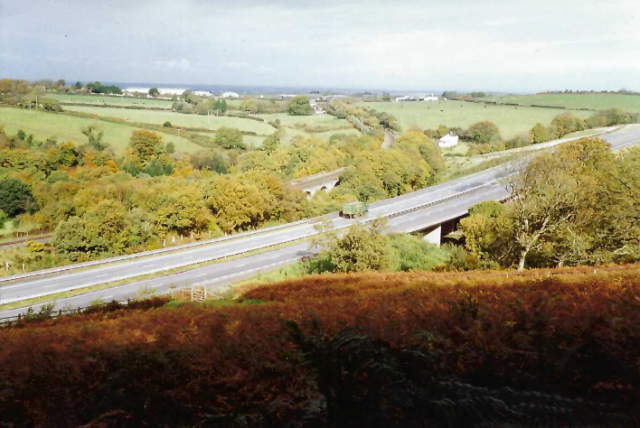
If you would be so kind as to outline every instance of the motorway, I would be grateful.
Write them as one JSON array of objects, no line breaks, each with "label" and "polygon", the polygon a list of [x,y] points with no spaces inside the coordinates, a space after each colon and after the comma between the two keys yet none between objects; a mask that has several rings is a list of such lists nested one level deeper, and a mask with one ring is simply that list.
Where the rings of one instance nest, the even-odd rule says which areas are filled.
[{"label": "motorway", "polygon": [[[321,219],[312,219],[285,227],[273,228],[262,233],[250,232],[212,244],[171,251],[80,270],[69,270],[54,275],[24,278],[0,284],[0,303],[12,302],[26,299],[151,274],[159,274],[170,269],[183,268],[187,271],[90,292],[55,302],[58,307],[84,307],[97,299],[122,301],[135,296],[145,287],[154,288],[159,292],[167,291],[171,285],[204,284],[212,285],[212,290],[226,288],[229,284],[255,276],[258,271],[266,272],[296,261],[309,253],[307,243],[297,242],[319,233],[314,226]],[[465,177],[391,199],[371,204],[370,214],[365,218],[358,220],[343,219],[335,215],[325,216],[333,225],[334,229],[343,229],[358,221],[366,221],[379,217],[387,217],[389,231],[411,232],[423,229],[466,214],[468,208],[481,201],[488,200],[504,200],[507,195],[505,189],[498,184],[499,180],[512,173],[514,165],[506,164]],[[640,127],[633,127],[602,137],[616,149],[621,149],[640,141]],[[25,308],[0,312],[0,319],[24,312]],[[275,246],[280,246],[270,251],[255,255],[242,255],[242,253],[261,249],[265,250]],[[214,260],[221,260],[217,263],[201,267],[192,267],[198,263],[208,262]],[[222,260],[234,256],[239,256],[233,260]]]}]

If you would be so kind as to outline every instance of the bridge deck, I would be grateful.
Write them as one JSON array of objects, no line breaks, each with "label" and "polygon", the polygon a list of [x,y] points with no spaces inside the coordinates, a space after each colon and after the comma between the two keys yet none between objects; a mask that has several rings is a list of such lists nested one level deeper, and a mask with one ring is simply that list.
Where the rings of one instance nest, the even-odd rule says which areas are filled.
[{"label": "bridge deck", "polygon": [[303,189],[314,187],[322,184],[328,181],[331,181],[339,178],[346,168],[342,167],[332,171],[324,172],[293,180],[289,181],[289,184],[293,187]]}]

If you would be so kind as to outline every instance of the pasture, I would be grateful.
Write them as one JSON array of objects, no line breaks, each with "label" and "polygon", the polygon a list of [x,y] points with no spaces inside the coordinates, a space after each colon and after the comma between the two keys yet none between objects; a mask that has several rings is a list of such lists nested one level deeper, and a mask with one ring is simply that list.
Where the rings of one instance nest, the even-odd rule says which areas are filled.
[{"label": "pasture", "polygon": [[221,127],[228,127],[238,129],[242,131],[253,132],[262,135],[268,135],[274,133],[276,129],[266,123],[248,119],[211,115],[210,117],[191,114],[185,114],[168,111],[123,109],[107,107],[71,106],[65,106],[65,110],[80,112],[105,117],[116,118],[136,122],[161,125],[168,121],[174,126],[215,130]]},{"label": "pasture", "polygon": [[150,99],[114,96],[95,94],[64,94],[48,93],[47,97],[55,99],[64,104],[87,104],[103,106],[121,106],[147,108],[154,108],[171,109],[173,101],[168,100]]},{"label": "pasture", "polygon": [[282,139],[284,143],[289,144],[293,138],[297,136],[322,138],[328,140],[333,134],[349,134],[360,135],[360,132],[352,127],[346,119],[338,119],[327,114],[307,116],[291,116],[285,113],[271,114],[258,115],[267,121],[274,122],[276,119],[280,121],[281,127],[285,133]]},{"label": "pasture", "polygon": [[591,116],[592,112],[517,106],[487,105],[483,104],[448,100],[450,101],[426,102],[381,102],[357,103],[361,106],[378,111],[387,112],[396,117],[402,130],[406,131],[415,126],[424,129],[435,129],[441,124],[450,127],[457,127],[466,128],[475,123],[488,120],[494,122],[499,128],[502,138],[509,139],[519,134],[528,132],[537,122],[548,126],[554,117],[562,113],[569,111],[577,116],[584,118]]},{"label": "pasture", "polygon": [[[78,145],[84,144],[87,139],[80,130],[89,125],[97,125],[104,133],[104,142],[108,143],[116,153],[122,154],[128,144],[132,131],[137,128],[124,124],[118,124],[85,118],[75,117],[67,115],[2,107],[0,111],[0,123],[8,135],[15,135],[20,128],[27,134],[32,134],[36,140],[44,140],[50,137],[56,138],[59,143],[71,141]],[[184,138],[165,133],[161,133],[164,143],[173,142],[177,152],[194,153],[203,149],[201,147]]]},{"label": "pasture", "polygon": [[587,94],[550,94],[528,95],[515,95],[487,97],[483,100],[504,103],[511,103],[526,106],[536,105],[543,106],[563,107],[569,109],[579,109],[602,110],[616,108],[629,112],[640,113],[640,95],[607,94],[603,93]]}]

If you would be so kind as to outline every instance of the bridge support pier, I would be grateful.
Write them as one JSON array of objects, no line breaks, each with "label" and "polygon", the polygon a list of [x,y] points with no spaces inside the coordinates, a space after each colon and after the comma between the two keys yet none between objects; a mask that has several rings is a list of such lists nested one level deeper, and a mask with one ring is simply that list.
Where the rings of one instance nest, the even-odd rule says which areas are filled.
[{"label": "bridge support pier", "polygon": [[444,223],[431,227],[422,231],[424,240],[439,247],[441,246],[442,242],[442,238],[457,230],[459,219],[455,219],[453,220],[444,222]]},{"label": "bridge support pier", "polygon": [[442,227],[443,226],[439,225],[427,230],[423,237],[424,240],[439,247],[440,247],[441,243],[442,235]]}]

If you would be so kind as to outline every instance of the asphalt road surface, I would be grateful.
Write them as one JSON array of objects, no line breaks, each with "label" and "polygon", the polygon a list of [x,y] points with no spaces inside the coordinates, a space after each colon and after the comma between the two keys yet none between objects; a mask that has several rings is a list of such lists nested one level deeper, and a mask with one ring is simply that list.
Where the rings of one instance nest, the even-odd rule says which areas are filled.
[{"label": "asphalt road surface", "polygon": [[[220,262],[204,267],[196,267],[181,273],[166,275],[153,279],[134,282],[57,301],[55,307],[85,307],[97,299],[105,301],[116,300],[121,301],[138,296],[145,289],[155,289],[159,292],[167,291],[171,285],[178,286],[203,283],[211,286],[210,290],[223,289],[232,283],[255,276],[258,271],[265,272],[294,262],[309,253],[308,244],[294,242],[316,235],[318,219],[257,234],[241,234],[234,238],[211,244],[144,257],[117,263],[112,263],[88,269],[66,271],[58,274],[7,282],[0,284],[0,304],[151,274],[157,274],[170,269],[191,267],[196,264],[216,260]],[[469,207],[485,200],[503,200],[508,194],[497,182],[514,171],[514,165],[508,164],[432,187],[391,199],[372,204],[369,214],[364,218],[352,220],[333,215],[327,217],[335,229],[344,229],[358,221],[366,221],[379,217],[387,217],[389,231],[410,232],[420,230],[466,214]],[[640,141],[640,128],[635,127],[601,137],[610,143],[614,149],[622,149]],[[257,255],[249,255],[225,262],[224,257],[238,256],[243,253],[272,247],[291,242],[296,243]],[[0,312],[0,319],[24,312],[26,308]]]}]

